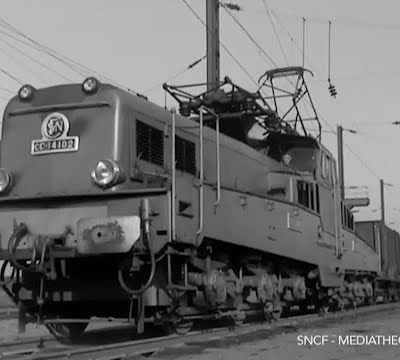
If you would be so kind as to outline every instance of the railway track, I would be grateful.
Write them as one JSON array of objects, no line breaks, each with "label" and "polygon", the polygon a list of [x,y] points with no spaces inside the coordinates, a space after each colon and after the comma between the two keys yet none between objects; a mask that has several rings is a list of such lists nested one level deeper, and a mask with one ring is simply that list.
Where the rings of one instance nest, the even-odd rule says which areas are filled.
[{"label": "railway track", "polygon": [[40,359],[57,360],[55,359],[111,360],[127,359],[136,356],[153,354],[167,349],[185,345],[196,344],[196,346],[212,341],[265,331],[275,333],[293,331],[297,329],[320,325],[332,321],[341,321],[378,312],[386,312],[400,309],[400,303],[393,303],[365,307],[336,313],[329,313],[322,317],[316,314],[310,314],[285,318],[271,324],[265,323],[247,323],[239,327],[227,326],[205,330],[191,332],[184,336],[172,335],[106,344],[97,344],[93,345],[77,344],[72,345],[62,344],[55,339],[49,336],[37,338],[29,338],[8,342],[0,343],[0,359],[23,359],[27,360]]},{"label": "railway track", "polygon": [[18,311],[16,307],[0,307],[0,320],[16,318],[18,314]]}]

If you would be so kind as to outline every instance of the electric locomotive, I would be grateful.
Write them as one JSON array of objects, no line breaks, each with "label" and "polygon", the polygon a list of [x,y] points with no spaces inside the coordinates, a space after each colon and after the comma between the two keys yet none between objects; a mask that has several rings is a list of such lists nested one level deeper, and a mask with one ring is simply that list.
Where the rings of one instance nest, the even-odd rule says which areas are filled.
[{"label": "electric locomotive", "polygon": [[[301,308],[314,306],[322,310],[373,301],[373,282],[380,270],[378,252],[355,235],[353,216],[340,195],[334,157],[320,142],[320,126],[316,111],[312,117],[318,136],[311,136],[306,129],[307,119],[301,116],[299,102],[310,96],[304,80],[305,70],[299,66],[268,71],[260,84],[276,92],[268,99],[257,92],[246,91],[226,78],[211,91],[203,91],[193,94],[176,86],[164,85],[165,90],[178,101],[180,111],[170,110],[154,104],[139,94],[132,94],[89,77],[83,83],[36,89],[26,84],[10,102],[4,113],[0,154],[0,227],[3,288],[19,307],[21,330],[26,315],[32,315],[47,326],[52,333],[65,336],[77,336],[83,331],[92,316],[129,320],[142,333],[145,321],[173,324],[178,330],[189,329],[193,320],[205,316],[228,316],[240,324],[249,309],[262,309],[267,318],[277,318],[295,305]],[[285,93],[289,100],[289,110],[281,114],[278,103],[284,96],[275,95],[282,87],[274,87],[273,81],[293,77],[295,89]],[[8,278],[8,265],[13,270]]]}]

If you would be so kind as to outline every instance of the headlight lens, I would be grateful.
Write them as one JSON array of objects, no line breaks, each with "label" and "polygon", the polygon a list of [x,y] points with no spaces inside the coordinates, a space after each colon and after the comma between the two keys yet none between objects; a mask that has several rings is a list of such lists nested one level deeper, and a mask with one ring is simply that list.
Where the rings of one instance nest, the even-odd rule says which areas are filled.
[{"label": "headlight lens", "polygon": [[114,185],[120,180],[121,176],[121,171],[119,166],[117,162],[113,160],[102,160],[97,163],[95,169],[91,172],[91,177],[95,184],[103,188],[110,187]]},{"label": "headlight lens", "polygon": [[33,98],[34,94],[34,88],[30,85],[23,85],[20,89],[18,93],[19,97],[21,101],[29,101]]},{"label": "headlight lens", "polygon": [[6,192],[9,188],[11,184],[11,175],[4,169],[0,169],[0,193],[2,193]]},{"label": "headlight lens", "polygon": [[85,93],[89,94],[93,94],[98,90],[99,86],[100,85],[98,80],[96,78],[92,77],[87,77],[82,84],[82,89]]}]

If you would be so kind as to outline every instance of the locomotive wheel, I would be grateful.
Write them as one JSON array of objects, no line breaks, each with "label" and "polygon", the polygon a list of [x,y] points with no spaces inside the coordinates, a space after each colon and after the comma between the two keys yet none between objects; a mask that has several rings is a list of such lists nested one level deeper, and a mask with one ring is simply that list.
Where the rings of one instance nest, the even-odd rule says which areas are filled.
[{"label": "locomotive wheel", "polygon": [[46,324],[46,327],[50,333],[54,336],[58,338],[69,340],[75,340],[79,338],[85,330],[88,325],[88,322],[84,323],[60,323]]},{"label": "locomotive wheel", "polygon": [[345,304],[344,299],[340,298],[337,302],[337,311],[341,312],[344,311],[345,307]]},{"label": "locomotive wheel", "polygon": [[268,304],[265,304],[263,309],[264,313],[264,316],[267,321],[275,320],[276,322],[281,317],[283,309],[281,305],[280,304],[276,304],[275,306],[270,303],[266,303]]},{"label": "locomotive wheel", "polygon": [[376,301],[375,303],[375,298],[373,296],[369,296],[368,298],[367,296],[366,303],[367,305],[372,306],[370,305],[375,305]]},{"label": "locomotive wheel", "polygon": [[183,318],[179,318],[175,320],[171,323],[171,324],[173,328],[173,331],[179,335],[185,335],[191,331],[193,327],[194,323],[194,322],[190,320],[186,320]]},{"label": "locomotive wheel", "polygon": [[275,305],[273,310],[272,313],[272,318],[276,321],[280,319],[283,311],[283,309],[281,305]]},{"label": "locomotive wheel", "polygon": [[232,319],[236,327],[237,326],[241,326],[244,322],[246,318],[246,314],[242,311],[237,311],[233,316],[232,314]]},{"label": "locomotive wheel", "polygon": [[309,304],[307,303],[303,303],[299,304],[299,309],[302,314],[305,313],[307,313]]},{"label": "locomotive wheel", "polygon": [[319,308],[319,314],[320,316],[324,316],[328,314],[330,306],[328,305],[330,304],[321,304]]}]

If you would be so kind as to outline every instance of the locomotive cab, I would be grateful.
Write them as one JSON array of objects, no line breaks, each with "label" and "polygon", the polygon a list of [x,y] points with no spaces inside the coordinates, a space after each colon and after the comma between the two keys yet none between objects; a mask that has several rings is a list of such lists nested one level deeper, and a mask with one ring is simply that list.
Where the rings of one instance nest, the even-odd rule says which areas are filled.
[{"label": "locomotive cab", "polygon": [[[136,110],[148,101],[90,78],[81,84],[62,85],[38,90],[25,85],[18,95],[10,101],[4,113],[0,158],[2,177],[8,186],[0,187],[0,219],[1,257],[4,261],[1,276],[4,282],[7,275],[21,279],[19,288],[6,288],[10,296],[34,313],[42,311],[50,317],[77,317],[85,319],[95,315],[121,317],[129,308],[130,295],[126,290],[134,292],[149,283],[153,276],[154,255],[168,241],[169,233],[167,189],[163,187],[164,178],[149,182],[135,178],[133,173],[136,156],[131,150],[136,149],[135,140],[139,131],[135,125]],[[132,255],[134,251],[146,254],[145,259],[139,260],[133,266]],[[131,288],[128,269],[134,269],[137,289]],[[150,141],[151,133],[145,133],[144,146]],[[12,264],[14,271],[8,273],[7,264]],[[120,304],[113,308],[109,306],[111,302]],[[150,254],[147,248],[152,237]],[[151,217],[152,227],[148,226]]]},{"label": "locomotive cab", "polygon": [[271,133],[268,137],[266,143],[266,152],[268,156],[285,165],[294,171],[303,174],[315,175],[314,174],[316,167],[316,160],[318,152],[318,143],[314,138],[301,136],[282,134]]}]

